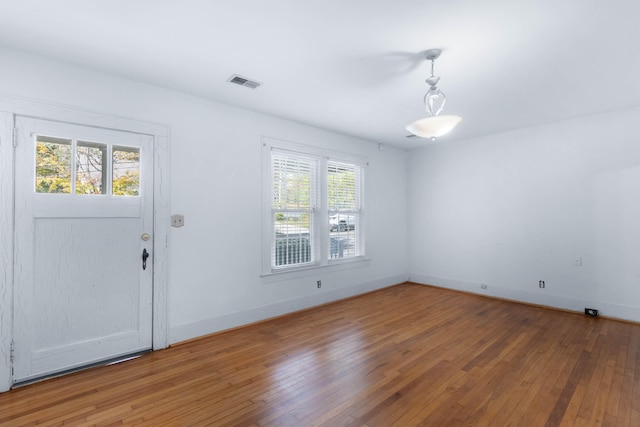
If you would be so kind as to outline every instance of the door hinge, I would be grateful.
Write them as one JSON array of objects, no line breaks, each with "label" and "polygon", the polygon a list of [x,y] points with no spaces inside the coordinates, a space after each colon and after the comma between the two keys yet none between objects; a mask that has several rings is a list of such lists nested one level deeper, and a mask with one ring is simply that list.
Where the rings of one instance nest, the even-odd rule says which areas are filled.
[{"label": "door hinge", "polygon": [[10,362],[13,364],[15,357],[15,342],[12,340],[10,344]]},{"label": "door hinge", "polygon": [[16,147],[17,145],[17,130],[14,126],[13,130],[13,134],[12,136],[13,142],[13,147]]}]

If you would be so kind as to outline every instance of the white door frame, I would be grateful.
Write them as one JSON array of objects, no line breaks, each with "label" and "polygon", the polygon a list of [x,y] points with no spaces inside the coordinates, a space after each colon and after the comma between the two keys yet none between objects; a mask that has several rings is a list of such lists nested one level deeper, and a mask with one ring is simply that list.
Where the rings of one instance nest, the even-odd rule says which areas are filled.
[{"label": "white door frame", "polygon": [[154,186],[153,191],[154,205],[153,292],[153,350],[162,349],[168,347],[167,272],[168,242],[170,218],[169,199],[169,127],[165,125],[118,117],[66,107],[0,94],[0,392],[9,390],[12,384],[12,371],[11,350],[13,338],[13,314],[14,204],[14,161],[13,130],[15,114],[59,122],[141,133],[154,136]]}]

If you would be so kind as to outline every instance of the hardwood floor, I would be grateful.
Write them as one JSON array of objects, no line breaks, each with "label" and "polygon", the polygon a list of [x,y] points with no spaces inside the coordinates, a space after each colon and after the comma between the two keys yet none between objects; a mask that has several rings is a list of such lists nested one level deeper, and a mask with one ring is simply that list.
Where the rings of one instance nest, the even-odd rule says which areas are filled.
[{"label": "hardwood floor", "polygon": [[119,364],[96,368],[17,389],[0,395],[0,426],[36,425],[265,426],[557,426],[561,425],[640,426],[640,325],[595,318],[411,284],[405,284],[187,343]]}]

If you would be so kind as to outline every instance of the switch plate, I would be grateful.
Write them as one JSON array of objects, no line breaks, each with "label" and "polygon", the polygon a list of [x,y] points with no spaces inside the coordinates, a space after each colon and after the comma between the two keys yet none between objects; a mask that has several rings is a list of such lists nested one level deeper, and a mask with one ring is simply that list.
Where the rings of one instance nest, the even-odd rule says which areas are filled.
[{"label": "switch plate", "polygon": [[171,216],[171,226],[174,227],[180,227],[184,226],[184,216],[180,214],[176,214]]}]

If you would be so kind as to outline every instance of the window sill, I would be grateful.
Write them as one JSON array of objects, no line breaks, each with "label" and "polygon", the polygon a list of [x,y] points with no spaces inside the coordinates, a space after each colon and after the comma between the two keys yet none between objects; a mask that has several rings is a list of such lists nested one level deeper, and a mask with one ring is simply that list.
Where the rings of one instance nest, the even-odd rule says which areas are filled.
[{"label": "window sill", "polygon": [[316,265],[304,267],[272,271],[270,272],[261,274],[261,276],[263,283],[271,283],[284,280],[287,280],[314,275],[321,273],[327,273],[358,268],[364,268],[369,266],[371,259],[364,257],[355,258],[344,260],[330,260],[328,264],[324,265]]}]

